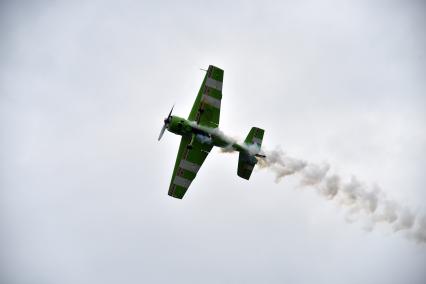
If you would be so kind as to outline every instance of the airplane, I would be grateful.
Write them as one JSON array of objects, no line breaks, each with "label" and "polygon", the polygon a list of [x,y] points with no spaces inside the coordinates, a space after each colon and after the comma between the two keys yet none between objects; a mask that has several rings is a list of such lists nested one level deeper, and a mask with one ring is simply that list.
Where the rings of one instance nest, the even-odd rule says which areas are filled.
[{"label": "airplane", "polygon": [[264,130],[257,127],[252,127],[244,142],[240,144],[223,135],[218,129],[219,123],[222,94],[222,90],[224,71],[217,67],[210,65],[206,71],[206,74],[200,88],[190,113],[188,119],[176,116],[172,116],[173,106],[168,115],[164,120],[164,124],[160,132],[158,139],[159,142],[166,129],[170,132],[182,136],[168,192],[169,196],[179,199],[183,198],[191,183],[195,178],[202,164],[213,147],[214,146],[225,148],[225,151],[239,151],[239,157],[237,175],[244,179],[249,180],[254,167],[258,161],[258,158],[266,158],[260,152],[262,142],[264,134]]}]

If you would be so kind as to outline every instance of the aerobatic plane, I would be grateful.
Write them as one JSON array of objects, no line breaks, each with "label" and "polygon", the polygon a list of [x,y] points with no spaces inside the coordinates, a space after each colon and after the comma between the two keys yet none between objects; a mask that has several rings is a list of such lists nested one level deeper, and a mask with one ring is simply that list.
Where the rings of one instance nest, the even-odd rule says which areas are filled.
[{"label": "aerobatic plane", "polygon": [[164,124],[161,130],[158,140],[161,139],[166,129],[170,132],[182,136],[173,172],[168,193],[171,196],[179,199],[183,198],[191,183],[195,178],[202,164],[214,145],[232,151],[239,151],[239,157],[237,175],[248,180],[259,158],[266,157],[260,153],[264,130],[256,127],[252,127],[244,142],[240,144],[223,135],[218,129],[222,95],[222,90],[224,71],[217,67],[210,65],[207,71],[188,118],[186,119],[172,115],[173,106],[168,116],[164,120]]}]

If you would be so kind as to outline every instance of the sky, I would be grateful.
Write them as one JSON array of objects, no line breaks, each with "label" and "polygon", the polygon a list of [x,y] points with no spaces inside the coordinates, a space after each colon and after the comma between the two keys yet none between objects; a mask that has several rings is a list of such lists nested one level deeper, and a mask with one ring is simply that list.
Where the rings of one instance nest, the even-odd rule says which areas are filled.
[{"label": "sky", "polygon": [[348,210],[321,196],[312,188],[300,188],[298,175],[286,177],[276,184],[274,173],[267,170],[255,170],[249,182],[236,176],[238,155],[212,150],[183,200],[171,198],[167,194],[180,138],[168,132],[157,142],[162,121],[174,103],[174,114],[187,118],[204,75],[200,69],[212,64],[225,70],[220,127],[227,134],[243,140],[253,125],[265,129],[263,144],[268,149],[279,147],[290,156],[316,163],[328,163],[333,171],[348,178],[354,176],[372,187],[377,186],[390,198],[420,215],[425,215],[426,119],[426,6],[424,1],[330,1],[94,1],[1,1],[0,9],[0,282],[9,284],[168,283],[399,283],[423,284],[426,280],[426,245],[415,242],[403,232],[394,232],[391,226],[380,224],[371,231],[365,229],[365,219],[348,220]]}]

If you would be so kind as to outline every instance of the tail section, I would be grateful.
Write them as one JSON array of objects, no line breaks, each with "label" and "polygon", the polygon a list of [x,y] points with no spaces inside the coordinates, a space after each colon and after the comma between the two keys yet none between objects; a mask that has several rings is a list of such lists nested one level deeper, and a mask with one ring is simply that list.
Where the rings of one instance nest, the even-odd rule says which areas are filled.
[{"label": "tail section", "polygon": [[265,157],[259,154],[260,149],[262,142],[264,134],[264,130],[253,126],[249,133],[244,142],[247,147],[247,152],[240,152],[239,155],[238,170],[237,174],[241,177],[248,180],[250,177],[254,167],[256,165],[257,161],[256,157]]}]

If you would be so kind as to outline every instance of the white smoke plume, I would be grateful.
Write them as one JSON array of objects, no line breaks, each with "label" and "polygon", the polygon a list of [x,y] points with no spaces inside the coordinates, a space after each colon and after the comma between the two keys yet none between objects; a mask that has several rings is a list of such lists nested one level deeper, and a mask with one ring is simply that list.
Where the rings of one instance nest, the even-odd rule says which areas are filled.
[{"label": "white smoke plume", "polygon": [[[329,172],[331,167],[327,163],[317,164],[294,158],[287,155],[279,148],[272,150],[265,150],[263,146],[261,151],[257,147],[253,150],[250,145],[240,144],[248,149],[246,150],[253,154],[261,153],[267,156],[258,160],[258,166],[262,169],[266,169],[275,173],[275,182],[279,183],[285,176],[296,175],[300,177],[300,186],[314,188],[323,197],[328,200],[334,201],[340,206],[345,207],[349,210],[346,218],[348,222],[353,222],[362,217],[366,217],[368,223],[365,229],[370,231],[374,228],[376,224],[382,223],[390,225],[393,232],[404,231],[407,237],[419,243],[426,244],[426,216],[421,216],[417,214],[410,209],[401,205],[395,201],[388,198],[384,192],[376,185],[369,187],[354,176],[349,179],[345,179],[338,174]],[[217,128],[210,130],[220,136],[226,141],[230,142],[229,147],[221,148],[221,153],[228,153],[236,151],[231,147],[232,143],[236,143],[236,139],[228,136]]]},{"label": "white smoke plume", "polygon": [[420,216],[408,208],[402,206],[396,202],[387,198],[385,194],[377,185],[370,188],[354,176],[347,180],[337,174],[330,173],[330,167],[327,163],[320,164],[316,164],[293,158],[286,155],[280,148],[270,151],[263,151],[267,157],[263,159],[259,159],[258,165],[263,169],[267,169],[275,173],[277,183],[283,178],[290,175],[296,175],[300,177],[300,187],[312,187],[325,199],[334,201],[340,206],[348,208],[347,221],[354,221],[361,217],[366,217],[369,224],[365,229],[372,230],[377,223],[384,223],[390,225],[393,232],[404,231],[407,237],[414,240],[419,243],[426,243],[426,216]]}]

